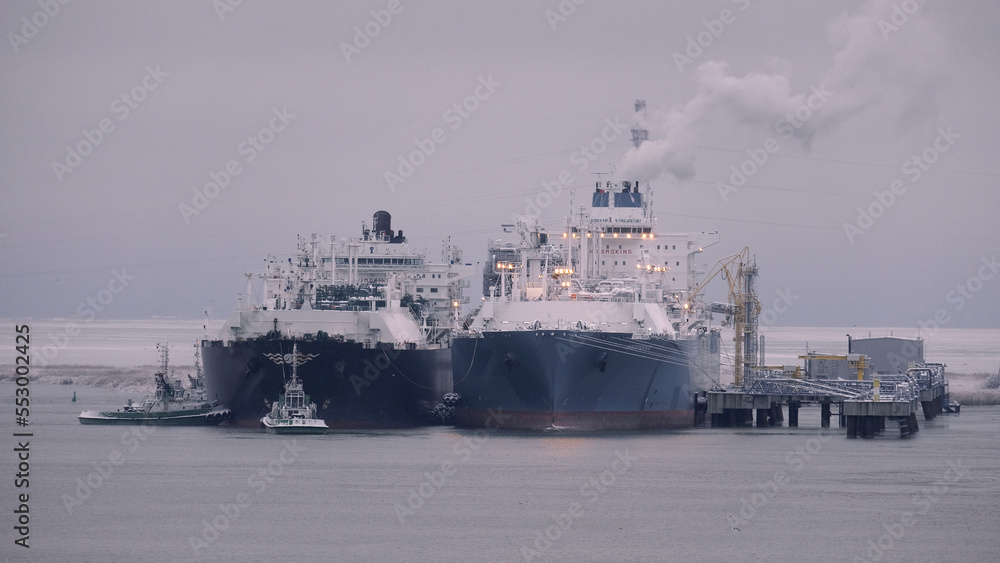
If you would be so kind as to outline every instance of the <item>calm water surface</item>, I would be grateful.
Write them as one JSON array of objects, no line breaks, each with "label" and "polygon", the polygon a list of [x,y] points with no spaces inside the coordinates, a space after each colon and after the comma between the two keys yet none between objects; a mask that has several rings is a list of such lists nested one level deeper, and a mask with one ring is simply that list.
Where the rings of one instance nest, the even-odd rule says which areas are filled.
[{"label": "calm water surface", "polygon": [[82,426],[75,417],[81,410],[114,408],[127,397],[116,392],[75,386],[33,385],[30,448],[30,550],[14,546],[14,384],[0,383],[3,483],[0,487],[3,529],[0,553],[10,561],[720,561],[767,560],[1000,561],[1000,407],[972,408],[922,424],[914,439],[847,440],[836,427],[827,436],[819,432],[819,409],[803,409],[800,429],[715,429],[619,434],[472,432],[439,427],[394,431],[342,433],[290,439],[242,429]]}]

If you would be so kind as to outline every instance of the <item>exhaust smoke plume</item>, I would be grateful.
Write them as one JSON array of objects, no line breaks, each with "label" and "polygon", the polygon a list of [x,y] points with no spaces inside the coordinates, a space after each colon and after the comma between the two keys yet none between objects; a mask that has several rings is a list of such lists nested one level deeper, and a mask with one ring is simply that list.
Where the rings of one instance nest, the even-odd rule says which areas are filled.
[{"label": "exhaust smoke plume", "polygon": [[[694,150],[710,124],[724,123],[749,130],[770,130],[771,135],[783,121],[786,127],[780,131],[785,139],[794,139],[802,149],[808,151],[815,137],[831,132],[851,118],[864,112],[879,111],[890,115],[898,130],[904,133],[934,116],[938,109],[937,97],[946,75],[947,46],[932,13],[925,13],[925,4],[912,14],[904,14],[894,0],[873,0],[857,14],[840,16],[829,26],[829,41],[837,50],[831,67],[820,75],[814,85],[793,94],[789,64],[772,60],[768,66],[780,69],[768,72],[751,72],[741,77],[731,75],[726,62],[710,61],[701,64],[694,75],[699,89],[695,96],[684,104],[647,115],[635,114],[639,127],[650,130],[650,139],[627,151],[618,167],[622,177],[639,177],[651,180],[665,174],[679,180],[691,179],[696,171]],[[817,92],[829,93],[819,110],[809,112],[809,118],[793,128],[787,127],[787,118],[808,103]]]}]

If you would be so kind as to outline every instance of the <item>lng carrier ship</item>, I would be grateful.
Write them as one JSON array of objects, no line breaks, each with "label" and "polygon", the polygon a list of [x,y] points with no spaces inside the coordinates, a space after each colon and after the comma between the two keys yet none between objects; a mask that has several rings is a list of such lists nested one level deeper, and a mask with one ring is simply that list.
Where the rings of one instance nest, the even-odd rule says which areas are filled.
[{"label": "lng carrier ship", "polygon": [[685,427],[694,424],[697,394],[719,380],[721,331],[711,325],[712,312],[727,312],[726,306],[702,301],[695,259],[706,247],[719,241],[717,232],[693,235],[657,232],[649,185],[642,191],[638,181],[598,181],[587,205],[573,206],[562,232],[548,233],[533,219],[504,226],[505,238],[491,240],[484,280],[487,296],[465,331],[453,335],[451,346],[455,390],[462,398],[454,416],[459,426],[482,427],[496,413],[502,413],[503,428],[536,429],[620,429]]},{"label": "lng carrier ship", "polygon": [[475,266],[463,263],[460,251],[446,242],[440,263],[431,263],[424,254],[411,249],[401,231],[393,232],[389,212],[376,211],[370,228],[363,224],[361,237],[299,238],[297,251],[288,255],[269,255],[265,272],[247,275],[247,289],[217,338],[201,341],[207,395],[231,408],[233,424],[257,426],[284,389],[285,378],[295,367],[303,388],[317,404],[317,413],[331,428],[409,426],[428,422],[428,414],[452,388],[450,332],[463,301],[462,288],[467,287]]}]

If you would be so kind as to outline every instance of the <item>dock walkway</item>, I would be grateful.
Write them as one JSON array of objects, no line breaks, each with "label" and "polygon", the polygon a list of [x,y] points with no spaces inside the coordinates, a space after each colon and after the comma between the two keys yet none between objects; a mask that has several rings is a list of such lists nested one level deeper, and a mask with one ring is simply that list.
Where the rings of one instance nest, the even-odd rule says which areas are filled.
[{"label": "dock walkway", "polygon": [[798,409],[805,404],[818,404],[821,408],[821,427],[830,428],[833,405],[837,405],[839,426],[846,429],[847,438],[871,438],[886,431],[886,420],[894,422],[901,437],[908,437],[919,430],[917,412],[922,409],[925,420],[931,420],[940,413],[957,411],[958,407],[950,401],[943,366],[939,364],[931,364],[908,370],[907,374],[877,375],[871,379],[857,380],[793,378],[778,372],[760,371],[745,378],[744,385],[710,391],[707,395],[707,410],[713,427],[742,427],[752,425],[755,410],[757,427],[780,426],[784,420],[784,407],[788,406],[788,427],[798,427]]}]

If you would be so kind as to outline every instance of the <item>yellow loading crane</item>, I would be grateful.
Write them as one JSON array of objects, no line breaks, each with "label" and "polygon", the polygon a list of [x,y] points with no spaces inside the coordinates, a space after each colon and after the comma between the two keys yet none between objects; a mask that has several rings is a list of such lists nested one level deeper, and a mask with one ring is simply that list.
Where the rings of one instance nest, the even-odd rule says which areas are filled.
[{"label": "yellow loading crane", "polygon": [[727,326],[731,323],[734,328],[735,356],[734,377],[736,386],[742,385],[745,373],[749,368],[759,364],[757,332],[757,322],[761,307],[756,295],[755,285],[758,272],[755,262],[750,258],[749,247],[745,247],[739,252],[719,260],[708,275],[690,294],[688,298],[689,307],[693,306],[694,297],[700,293],[712,279],[721,273],[728,283],[728,306],[725,311],[726,318],[722,326]]}]

